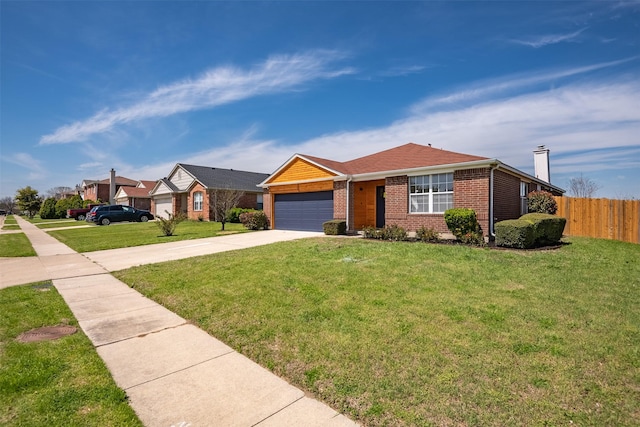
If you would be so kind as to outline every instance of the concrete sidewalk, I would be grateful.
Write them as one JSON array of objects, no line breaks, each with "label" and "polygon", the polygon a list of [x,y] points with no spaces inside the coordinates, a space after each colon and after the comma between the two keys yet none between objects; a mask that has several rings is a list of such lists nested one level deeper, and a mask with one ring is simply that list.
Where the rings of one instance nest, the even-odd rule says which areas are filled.
[{"label": "concrete sidewalk", "polygon": [[[84,332],[96,347],[118,385],[126,391],[131,405],[146,426],[353,426],[357,424],[322,403],[305,396],[303,392],[235,351],[177,315],[142,295],[107,273],[129,266],[218,252],[318,235],[314,233],[278,232],[274,230],[190,241],[98,252],[81,256],[26,221],[17,219],[37,253],[42,275],[50,278],[73,312]],[[6,258],[0,261],[4,284],[9,281],[5,274]]]}]

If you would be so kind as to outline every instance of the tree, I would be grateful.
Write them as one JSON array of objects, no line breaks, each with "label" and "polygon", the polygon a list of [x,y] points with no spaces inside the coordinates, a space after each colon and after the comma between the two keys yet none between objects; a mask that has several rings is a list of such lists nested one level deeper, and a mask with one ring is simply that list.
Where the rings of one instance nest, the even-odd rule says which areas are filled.
[{"label": "tree", "polygon": [[557,212],[557,203],[555,199],[551,193],[546,191],[532,191],[527,196],[527,204],[529,213],[545,213],[553,215]]},{"label": "tree", "polygon": [[8,214],[13,212],[16,204],[14,198],[8,196],[0,199],[0,209],[5,210]]},{"label": "tree", "polygon": [[26,212],[29,218],[33,218],[39,211],[42,203],[42,198],[38,195],[38,191],[28,186],[27,187],[17,190],[15,199],[18,207],[21,212]]},{"label": "tree", "polygon": [[70,193],[73,192],[73,189],[69,187],[63,186],[57,186],[59,187],[54,187],[50,189],[46,192],[47,197],[54,198],[58,200],[65,197],[65,195]]},{"label": "tree", "polygon": [[60,218],[65,218],[67,213],[67,209],[71,209],[71,199],[63,198],[58,200],[57,201],[55,207],[57,217]]},{"label": "tree", "polygon": [[600,187],[600,186],[589,178],[585,177],[581,174],[580,177],[571,178],[569,182],[569,192],[572,196],[580,198],[592,198]]},{"label": "tree", "polygon": [[39,214],[42,219],[55,219],[60,217],[56,212],[56,200],[54,197],[50,197],[45,199],[40,208]]},{"label": "tree", "polygon": [[231,189],[217,189],[212,192],[210,196],[210,211],[213,215],[215,221],[221,222],[223,232],[225,229],[225,224],[227,221],[227,217],[228,213],[232,208],[236,207],[240,200],[244,195],[243,191]]}]

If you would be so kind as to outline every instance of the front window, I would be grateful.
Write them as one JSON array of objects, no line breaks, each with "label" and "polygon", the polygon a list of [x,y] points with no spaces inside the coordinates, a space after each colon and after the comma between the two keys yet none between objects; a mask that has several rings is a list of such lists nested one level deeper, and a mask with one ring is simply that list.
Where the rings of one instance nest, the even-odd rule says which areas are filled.
[{"label": "front window", "polygon": [[449,209],[453,208],[453,173],[438,174],[410,177],[409,182],[410,213],[442,213]]},{"label": "front window", "polygon": [[203,207],[203,193],[201,192],[196,192],[194,193],[193,204],[193,210],[196,211],[202,211]]}]

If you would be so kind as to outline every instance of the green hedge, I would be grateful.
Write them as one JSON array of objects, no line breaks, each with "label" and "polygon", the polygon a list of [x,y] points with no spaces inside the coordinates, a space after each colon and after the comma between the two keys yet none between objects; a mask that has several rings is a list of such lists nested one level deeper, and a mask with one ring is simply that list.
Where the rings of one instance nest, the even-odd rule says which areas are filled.
[{"label": "green hedge", "polygon": [[444,219],[448,228],[457,239],[462,241],[482,238],[482,231],[477,219],[476,213],[473,209],[463,208],[452,208],[454,209],[449,209],[444,212]]},{"label": "green hedge", "polygon": [[345,220],[331,220],[323,223],[323,230],[326,235],[346,235],[347,228]]},{"label": "green hedge", "polygon": [[513,220],[508,220],[497,222],[495,225],[496,245],[503,247],[520,248],[522,249],[534,247],[535,239],[535,233],[534,228],[531,222],[518,219]]},{"label": "green hedge", "polygon": [[495,223],[496,245],[505,247],[522,248],[530,248],[558,244],[561,240],[566,222],[565,218],[543,213],[533,213],[524,215],[516,220],[508,220]]}]

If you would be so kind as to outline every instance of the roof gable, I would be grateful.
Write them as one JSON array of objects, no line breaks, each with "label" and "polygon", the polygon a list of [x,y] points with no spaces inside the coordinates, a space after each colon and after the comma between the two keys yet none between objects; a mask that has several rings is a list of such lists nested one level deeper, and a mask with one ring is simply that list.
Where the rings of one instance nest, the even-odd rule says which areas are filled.
[{"label": "roof gable", "polygon": [[184,170],[207,189],[211,190],[220,189],[231,189],[243,191],[258,192],[257,186],[270,175],[269,174],[236,170],[184,164],[178,164]]},{"label": "roof gable", "polygon": [[289,182],[304,181],[328,178],[332,178],[338,175],[337,171],[329,169],[329,164],[335,166],[340,162],[335,162],[324,159],[305,156],[295,155],[268,179],[267,183],[274,184],[284,182]]},{"label": "roof gable", "polygon": [[149,192],[150,196],[158,195],[162,195],[175,193],[180,191],[168,178],[164,178],[157,181],[154,187]]}]

